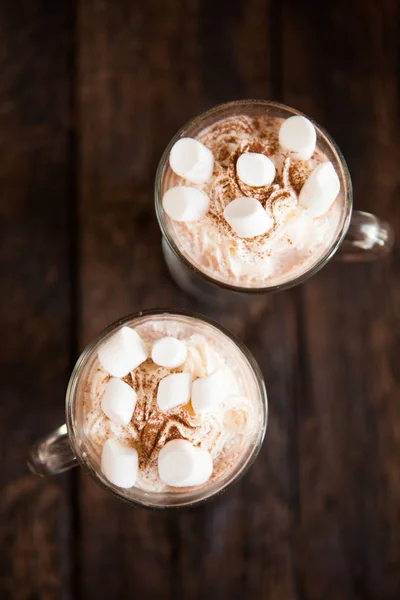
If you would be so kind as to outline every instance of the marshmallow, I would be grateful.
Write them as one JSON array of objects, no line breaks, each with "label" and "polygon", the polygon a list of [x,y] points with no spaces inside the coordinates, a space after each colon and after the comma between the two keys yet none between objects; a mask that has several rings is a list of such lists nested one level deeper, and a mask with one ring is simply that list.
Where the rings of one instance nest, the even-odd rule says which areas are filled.
[{"label": "marshmallow", "polygon": [[102,472],[111,483],[122,488],[130,488],[135,484],[138,473],[138,454],[136,449],[131,447],[125,446],[113,439],[108,439],[105,443],[102,450],[101,465]]},{"label": "marshmallow", "polygon": [[174,368],[178,367],[184,363],[186,359],[187,351],[185,344],[176,338],[172,337],[164,337],[155,342],[152,349],[152,354],[151,354],[153,362],[160,366],[170,368]]},{"label": "marshmallow", "polygon": [[157,402],[160,410],[165,411],[182,404],[186,404],[189,402],[191,393],[191,373],[175,373],[170,375],[169,375],[162,379],[159,384],[157,394]]},{"label": "marshmallow", "polygon": [[98,359],[103,368],[110,374],[115,377],[123,377],[142,363],[147,358],[148,354],[146,346],[143,340],[131,327],[124,326],[105,342],[101,345],[98,351]]},{"label": "marshmallow", "polygon": [[200,190],[193,187],[181,186],[171,187],[164,195],[162,202],[164,210],[170,218],[176,221],[183,222],[197,221],[203,219],[209,209],[210,199],[206,194]]},{"label": "marshmallow", "polygon": [[279,135],[280,144],[283,150],[294,152],[297,158],[302,160],[306,160],[310,159],[314,152],[316,144],[316,132],[312,123],[306,118],[302,116],[293,116],[284,121],[280,128]]},{"label": "marshmallow", "polygon": [[240,180],[246,184],[253,187],[259,187],[268,185],[272,183],[275,177],[275,165],[268,157],[260,153],[246,152],[239,157],[236,164],[237,174]]},{"label": "marshmallow", "polygon": [[160,479],[166,484],[170,486],[177,487],[196,486],[205,483],[210,477],[213,470],[213,466],[211,454],[207,451],[201,448],[195,447],[188,441],[183,439],[175,439],[166,443],[159,453],[158,462],[158,471]]},{"label": "marshmallow", "polygon": [[340,190],[340,180],[331,162],[324,162],[316,167],[312,172],[301,189],[299,197],[299,201],[302,206],[308,209],[307,214],[312,217],[318,217],[322,215],[328,210],[335,200]]},{"label": "marshmallow", "polygon": [[270,230],[273,225],[273,220],[264,209],[259,201],[253,198],[245,197],[241,197],[230,202],[224,210],[224,217],[235,233],[242,238],[252,238],[265,233]]},{"label": "marshmallow", "polygon": [[108,418],[115,423],[122,425],[127,425],[131,420],[137,400],[137,395],[133,388],[123,381],[116,378],[112,378],[107,385],[102,398],[102,409]]},{"label": "marshmallow", "polygon": [[182,138],[175,143],[170,151],[169,161],[171,169],[178,175],[193,183],[201,184],[207,181],[213,173],[214,161],[213,153],[205,146],[200,142],[191,138]]},{"label": "marshmallow", "polygon": [[193,408],[195,412],[204,412],[212,410],[221,402],[225,399],[228,394],[225,384],[224,377],[224,373],[222,369],[218,369],[208,376],[194,380],[192,387],[192,395],[191,400]]}]

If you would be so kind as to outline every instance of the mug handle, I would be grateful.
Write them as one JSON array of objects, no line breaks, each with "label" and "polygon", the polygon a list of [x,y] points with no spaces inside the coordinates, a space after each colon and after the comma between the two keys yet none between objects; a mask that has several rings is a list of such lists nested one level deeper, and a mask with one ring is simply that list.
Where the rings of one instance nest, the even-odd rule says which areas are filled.
[{"label": "mug handle", "polygon": [[65,424],[60,427],[36,443],[31,447],[27,463],[30,470],[36,475],[43,476],[59,474],[79,464],[71,448],[66,425]]},{"label": "mug handle", "polygon": [[360,262],[369,261],[385,257],[393,250],[395,236],[392,226],[388,223],[379,219],[373,214],[361,211],[353,211],[349,228],[345,238],[340,247],[336,255],[338,259],[347,262]]},{"label": "mug handle", "polygon": [[[379,219],[373,214],[361,211],[353,211],[349,229],[336,255],[341,260],[347,262],[356,262],[369,261],[385,257],[392,251],[394,244],[394,231],[390,224]],[[32,446],[27,463],[30,470],[35,474],[40,476],[53,475],[69,470],[78,464],[76,457],[71,448],[66,425],[64,424],[44,438]]]}]

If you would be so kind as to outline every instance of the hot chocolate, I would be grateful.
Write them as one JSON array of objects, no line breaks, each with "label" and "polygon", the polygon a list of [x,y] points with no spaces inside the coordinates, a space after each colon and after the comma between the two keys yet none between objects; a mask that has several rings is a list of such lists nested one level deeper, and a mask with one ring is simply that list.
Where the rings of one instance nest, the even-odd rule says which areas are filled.
[{"label": "hot chocolate", "polygon": [[222,480],[246,458],[259,434],[264,410],[263,399],[253,370],[236,344],[218,329],[207,323],[186,316],[165,314],[154,316],[132,324],[127,324],[101,345],[86,376],[83,400],[84,432],[99,460],[104,475],[114,485],[124,488],[136,487],[148,492],[158,492],[203,485],[209,482]]},{"label": "hot chocolate", "polygon": [[303,116],[293,116],[286,119],[273,115],[273,107],[262,115],[237,114],[217,121],[196,132],[193,137],[180,138],[172,147],[162,183],[162,202],[170,234],[182,255],[199,270],[215,280],[243,288],[258,288],[274,286],[295,279],[312,268],[332,246],[342,224],[344,197],[339,178],[331,159],[319,145],[314,125]]}]

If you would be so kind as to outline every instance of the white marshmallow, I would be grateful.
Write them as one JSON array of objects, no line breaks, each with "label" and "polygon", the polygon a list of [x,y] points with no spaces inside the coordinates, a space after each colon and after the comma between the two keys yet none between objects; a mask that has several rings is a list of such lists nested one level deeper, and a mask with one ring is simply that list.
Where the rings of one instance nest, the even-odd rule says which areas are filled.
[{"label": "white marshmallow", "polygon": [[306,160],[310,159],[314,152],[316,144],[316,132],[314,126],[306,117],[300,116],[293,116],[284,121],[280,128],[279,135],[280,144],[283,150],[294,152],[297,158],[302,160]]},{"label": "white marshmallow", "polygon": [[260,153],[246,152],[239,157],[236,164],[237,174],[240,180],[246,184],[253,187],[259,187],[268,185],[272,183],[275,177],[275,165],[268,157]]},{"label": "white marshmallow", "polygon": [[137,400],[137,395],[134,389],[122,380],[116,378],[112,378],[107,385],[102,398],[102,409],[108,418],[115,423],[122,425],[127,425],[131,420]]},{"label": "white marshmallow", "polygon": [[123,377],[142,363],[148,356],[148,352],[145,344],[141,337],[132,328],[124,326],[105,342],[101,345],[98,351],[98,359],[103,368],[110,374],[115,377]]},{"label": "white marshmallow", "polygon": [[168,368],[175,368],[181,365],[186,361],[187,349],[184,343],[176,338],[172,337],[164,337],[155,342],[152,349],[152,361],[158,365]]},{"label": "white marshmallow", "polygon": [[182,138],[175,143],[171,150],[169,160],[171,169],[178,175],[193,183],[201,184],[207,181],[213,173],[214,161],[213,153],[207,147],[197,140],[190,138]]},{"label": "white marshmallow", "polygon": [[111,483],[122,488],[131,488],[136,482],[138,471],[138,454],[136,449],[131,447],[125,446],[113,439],[108,439],[105,443],[102,450],[101,465],[102,472]]},{"label": "white marshmallow", "polygon": [[265,233],[270,230],[273,225],[273,220],[264,209],[259,201],[253,198],[243,197],[231,201],[224,209],[224,216],[226,220],[237,235],[242,238],[252,238]]},{"label": "white marshmallow", "polygon": [[157,402],[160,409],[161,410],[165,411],[182,404],[186,404],[189,402],[191,393],[191,386],[192,382],[190,373],[176,373],[169,375],[162,379],[159,384],[157,394]]},{"label": "white marshmallow", "polygon": [[331,162],[324,162],[316,167],[312,172],[301,189],[299,197],[300,204],[307,209],[307,214],[312,217],[318,217],[322,215],[328,210],[335,200],[340,190],[340,180]]},{"label": "white marshmallow", "polygon": [[229,392],[226,389],[224,377],[224,373],[222,369],[218,369],[208,376],[194,380],[192,387],[192,396],[191,398],[192,406],[195,412],[204,412],[212,410],[220,403],[224,401]]},{"label": "white marshmallow", "polygon": [[201,448],[195,447],[188,441],[183,439],[176,439],[166,443],[159,453],[158,462],[158,471],[160,479],[169,486],[178,487],[196,486],[205,483],[210,477],[213,470],[213,466],[211,454],[207,451]]},{"label": "white marshmallow", "polygon": [[171,188],[164,194],[162,202],[164,210],[171,219],[180,222],[198,221],[205,217],[210,205],[210,200],[207,194],[196,188],[184,186],[177,186]]}]

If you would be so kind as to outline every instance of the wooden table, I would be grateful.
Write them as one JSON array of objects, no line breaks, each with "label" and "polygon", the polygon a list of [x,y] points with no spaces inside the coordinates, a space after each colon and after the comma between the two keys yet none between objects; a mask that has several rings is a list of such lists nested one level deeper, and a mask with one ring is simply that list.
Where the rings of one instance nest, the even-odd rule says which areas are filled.
[{"label": "wooden table", "polygon": [[[399,62],[399,4],[394,0],[299,2],[295,0],[249,0],[230,3],[206,0],[82,1],[4,0],[0,6],[0,43],[1,327],[3,338],[1,346],[0,599],[228,599],[309,600],[396,599],[400,597],[400,254],[397,246],[392,262],[357,265],[331,264],[304,286],[254,303],[249,309],[216,310],[186,297],[171,282],[162,259],[159,231],[153,209],[153,183],[157,161],[173,133],[191,116],[222,101],[247,97],[275,98],[302,110],[327,127],[345,153],[353,178],[356,207],[373,211],[392,222],[400,239]],[[108,323],[127,313],[159,305],[196,310],[212,316],[243,338],[262,366],[269,394],[270,414],[267,438],[258,460],[246,477],[220,498],[199,508],[180,512],[153,512],[125,505],[106,494],[80,469],[47,481],[28,474],[25,461],[30,443],[63,421],[63,398],[71,368],[82,347]]]}]

